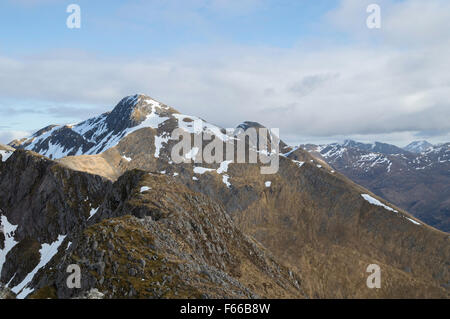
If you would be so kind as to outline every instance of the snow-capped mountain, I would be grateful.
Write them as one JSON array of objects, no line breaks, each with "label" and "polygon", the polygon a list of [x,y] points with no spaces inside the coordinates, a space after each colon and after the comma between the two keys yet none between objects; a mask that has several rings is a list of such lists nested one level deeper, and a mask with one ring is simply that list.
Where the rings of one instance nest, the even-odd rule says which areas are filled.
[{"label": "snow-capped mountain", "polygon": [[177,111],[144,95],[140,94],[123,98],[113,110],[79,123],[61,126],[57,125],[52,125],[40,130],[28,138],[18,141],[13,141],[10,145],[27,150],[31,150],[53,159],[61,158],[66,156],[99,154],[112,147],[118,144],[119,141],[128,135],[142,128],[147,127],[157,129],[159,124],[167,120],[169,116],[176,116]]},{"label": "snow-capped mountain", "polygon": [[403,148],[405,150],[409,152],[416,153],[421,153],[425,151],[431,147],[433,147],[434,146],[430,143],[424,140],[420,141],[414,141],[409,144]]},{"label": "snow-capped mountain", "polygon": [[342,143],[335,143],[324,145],[302,145],[311,154],[326,161],[334,168],[356,182],[366,187],[378,195],[409,211],[417,217],[442,230],[449,231],[450,227],[449,217],[450,213],[450,204],[449,200],[450,188],[450,143],[442,144],[428,147],[420,153],[413,153],[388,144],[379,143],[367,144],[351,141],[346,141]]},{"label": "snow-capped mountain", "polygon": [[365,151],[384,154],[386,155],[393,154],[402,154],[406,153],[404,150],[394,145],[380,142],[368,143],[363,143],[352,140],[347,139],[342,144],[338,144],[343,147],[352,148],[356,148]]}]

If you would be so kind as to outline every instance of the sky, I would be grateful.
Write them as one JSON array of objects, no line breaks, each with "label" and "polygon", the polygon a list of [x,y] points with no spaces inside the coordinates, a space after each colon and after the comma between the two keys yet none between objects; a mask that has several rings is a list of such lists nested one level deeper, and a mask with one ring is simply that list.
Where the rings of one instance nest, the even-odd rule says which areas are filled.
[{"label": "sky", "polygon": [[[281,138],[291,144],[336,142],[349,138],[367,142],[381,141],[403,146],[414,140],[425,139],[433,143],[450,142],[450,0],[276,0],[96,0],[1,0],[0,8],[0,144],[25,136],[47,125],[75,123],[112,109],[122,97],[138,93],[144,93],[187,114],[195,115],[226,128],[231,128],[246,120],[257,121],[268,127],[280,129]],[[81,10],[81,28],[69,29],[66,24],[69,4],[78,4]],[[368,28],[366,21],[370,14],[366,9],[372,3],[380,7],[380,28]]]}]

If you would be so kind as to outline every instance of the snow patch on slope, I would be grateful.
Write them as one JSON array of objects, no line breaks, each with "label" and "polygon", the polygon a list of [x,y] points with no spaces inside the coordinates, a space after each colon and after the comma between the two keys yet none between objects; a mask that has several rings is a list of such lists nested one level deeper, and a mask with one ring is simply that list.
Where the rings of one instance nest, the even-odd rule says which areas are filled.
[{"label": "snow patch on slope", "polygon": [[421,225],[422,224],[410,218],[406,217],[406,219],[407,219],[413,223],[417,225]]},{"label": "snow patch on slope", "polygon": [[2,162],[4,162],[14,153],[9,151],[0,150],[0,154],[2,157]]},{"label": "snow patch on slope", "polygon": [[91,218],[97,213],[98,209],[99,208],[92,208],[90,211],[90,215],[88,219],[89,220]]},{"label": "snow patch on slope", "polygon": [[145,192],[151,189],[150,187],[144,186],[145,187],[141,187],[140,192],[141,193]]},{"label": "snow patch on slope", "polygon": [[231,183],[229,181],[229,175],[223,175],[222,180],[225,185],[229,188],[231,187]]},{"label": "snow patch on slope", "polygon": [[16,242],[13,235],[16,230],[18,226],[16,225],[12,225],[8,220],[6,216],[1,215],[0,219],[1,223],[0,228],[0,232],[3,233],[5,239],[4,244],[4,248],[0,250],[0,273],[1,275],[2,268],[6,260],[6,256],[8,253],[18,242]]},{"label": "snow patch on slope", "polygon": [[[198,117],[181,114],[172,114],[178,121],[178,127],[184,130],[189,133],[193,134],[197,134],[204,133],[216,136],[223,141],[227,141],[233,138],[222,132],[221,128],[206,122],[199,118]],[[202,126],[194,125],[201,122]]]},{"label": "snow patch on slope", "polygon": [[303,166],[305,162],[294,160],[291,161],[294,162],[298,167],[302,167]]},{"label": "snow patch on slope", "polygon": [[226,161],[225,161],[221,163],[219,168],[217,169],[217,173],[219,174],[226,173],[228,171],[228,167],[231,162],[232,164],[232,161],[230,160]]},{"label": "snow patch on slope", "polygon": [[198,166],[196,168],[195,166],[193,170],[195,174],[203,174],[207,172],[211,172],[216,170],[208,168]]},{"label": "snow patch on slope", "polygon": [[40,261],[36,267],[27,275],[21,283],[11,289],[17,295],[17,299],[23,299],[27,297],[30,293],[35,290],[26,286],[31,282],[38,271],[47,265],[47,264],[57,253],[60,246],[65,239],[66,235],[59,235],[57,240],[50,244],[42,244],[40,251],[39,249],[40,255]]},{"label": "snow patch on slope", "polygon": [[378,200],[367,194],[361,194],[362,197],[368,202],[373,205],[380,206],[386,209],[387,210],[397,213],[398,213],[398,211],[382,203]]}]

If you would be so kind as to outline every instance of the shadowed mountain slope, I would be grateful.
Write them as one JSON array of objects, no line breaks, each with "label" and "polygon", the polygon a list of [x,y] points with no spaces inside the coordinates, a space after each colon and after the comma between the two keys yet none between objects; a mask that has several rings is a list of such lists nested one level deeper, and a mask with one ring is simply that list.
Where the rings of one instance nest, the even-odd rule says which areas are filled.
[{"label": "shadowed mountain slope", "polygon": [[[1,240],[2,255],[8,247],[2,266],[1,280],[20,297],[76,297],[97,288],[106,298],[134,297],[141,298],[253,298],[258,297],[281,298],[301,298],[307,295],[301,290],[298,276],[275,260],[273,256],[257,242],[239,231],[221,205],[214,202],[208,197],[192,191],[172,178],[165,175],[135,170],[128,171],[113,184],[98,176],[71,170],[39,155],[18,150],[1,170],[0,201],[3,231],[8,233]],[[65,284],[67,275],[66,270],[69,264],[78,264],[82,270],[82,289],[68,289]],[[43,252],[50,248],[53,257],[43,262]],[[10,191],[6,190],[5,184],[9,185]]]}]

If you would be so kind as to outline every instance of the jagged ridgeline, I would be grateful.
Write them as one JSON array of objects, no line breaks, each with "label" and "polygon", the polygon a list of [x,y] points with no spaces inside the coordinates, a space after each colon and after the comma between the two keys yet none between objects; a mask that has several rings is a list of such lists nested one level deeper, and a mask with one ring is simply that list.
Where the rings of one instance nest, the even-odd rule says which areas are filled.
[{"label": "jagged ridgeline", "polygon": [[[291,148],[280,141],[279,170],[273,174],[261,174],[262,163],[238,163],[233,159],[211,164],[189,162],[177,164],[172,161],[171,151],[175,144],[169,134],[177,127],[195,136],[205,132],[229,143],[228,136],[223,129],[204,121],[200,129],[192,123],[199,118],[183,114],[142,94],[125,98],[110,112],[74,125],[48,127],[25,139],[11,143],[17,150],[0,164],[0,212],[2,229],[0,233],[0,269],[4,295],[22,298],[330,298],[447,298],[449,291],[449,235],[429,226],[349,180],[320,159],[315,158],[301,148]],[[369,289],[366,284],[368,264],[379,264],[382,272],[381,289]],[[66,282],[68,265],[78,265],[81,271],[81,288],[70,289]],[[237,130],[262,126],[253,122],[244,122]],[[203,149],[189,153],[194,159]],[[248,151],[260,153],[259,148]]]}]

